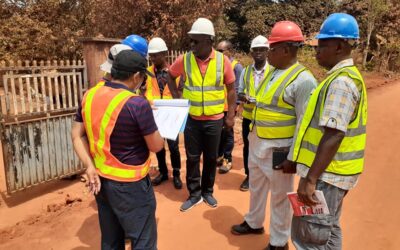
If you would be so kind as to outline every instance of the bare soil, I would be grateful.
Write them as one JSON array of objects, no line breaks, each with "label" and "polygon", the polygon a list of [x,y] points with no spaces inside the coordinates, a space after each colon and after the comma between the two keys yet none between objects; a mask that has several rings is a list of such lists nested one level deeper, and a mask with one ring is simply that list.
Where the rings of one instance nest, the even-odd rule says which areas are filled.
[{"label": "bare soil", "polygon": [[[400,143],[400,113],[398,109],[400,105],[400,81],[394,78],[385,78],[376,74],[367,74],[366,79],[369,90],[368,133],[365,170],[357,187],[349,192],[345,199],[341,221],[344,238],[343,249],[400,249],[400,215],[399,210],[400,170],[399,166],[400,156],[398,152]],[[96,205],[92,196],[88,194],[84,183],[77,180],[62,180],[31,189],[9,197],[3,192],[0,198],[0,249],[100,249],[100,235]],[[187,189],[175,190],[171,180],[155,188],[157,203],[158,243],[159,249],[171,249],[175,250],[198,249],[263,249],[268,243],[269,206],[267,209],[266,234],[256,236],[233,236],[230,232],[230,227],[234,224],[241,223],[249,205],[249,193],[237,190],[244,177],[242,158],[242,145],[239,121],[235,130],[234,166],[232,171],[225,175],[216,174],[215,195],[220,205],[214,209],[202,204],[185,213],[179,211],[180,204],[188,197]],[[183,167],[185,161],[183,144],[181,146]],[[185,176],[184,166],[181,175]],[[153,170],[152,175],[157,174]]]}]

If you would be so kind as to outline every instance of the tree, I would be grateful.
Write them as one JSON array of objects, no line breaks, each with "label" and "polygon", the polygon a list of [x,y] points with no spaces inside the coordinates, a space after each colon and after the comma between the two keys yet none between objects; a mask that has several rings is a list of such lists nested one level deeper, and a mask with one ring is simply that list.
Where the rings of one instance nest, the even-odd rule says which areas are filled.
[{"label": "tree", "polygon": [[369,50],[370,48],[370,43],[372,32],[375,30],[376,24],[387,12],[388,10],[388,1],[384,0],[366,0],[367,8],[366,18],[367,20],[367,33],[366,44],[365,48],[363,52],[363,60],[362,64],[364,69],[366,68],[367,59]]}]

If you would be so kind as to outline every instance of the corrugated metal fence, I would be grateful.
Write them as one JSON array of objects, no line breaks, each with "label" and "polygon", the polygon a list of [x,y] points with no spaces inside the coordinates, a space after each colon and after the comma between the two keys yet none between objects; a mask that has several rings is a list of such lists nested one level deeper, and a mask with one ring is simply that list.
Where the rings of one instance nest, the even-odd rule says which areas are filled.
[{"label": "corrugated metal fence", "polygon": [[70,137],[73,118],[86,86],[86,69],[85,62],[79,61],[71,61],[23,62],[19,61],[15,64],[11,62],[7,63],[3,61],[0,64],[0,81],[1,133],[5,174],[8,194],[39,184],[83,171],[83,167],[73,150],[73,146]]}]

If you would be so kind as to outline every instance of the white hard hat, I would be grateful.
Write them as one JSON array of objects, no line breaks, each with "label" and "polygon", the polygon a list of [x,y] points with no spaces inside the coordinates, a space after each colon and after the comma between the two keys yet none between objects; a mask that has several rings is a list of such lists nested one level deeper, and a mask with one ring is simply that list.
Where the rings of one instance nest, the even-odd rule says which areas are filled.
[{"label": "white hard hat", "polygon": [[268,39],[265,37],[261,35],[260,35],[256,37],[252,40],[251,44],[251,48],[250,46],[251,50],[253,48],[262,47],[269,48],[269,46]]},{"label": "white hard hat", "polygon": [[152,39],[151,39],[149,43],[148,50],[148,54],[155,53],[161,52],[168,51],[168,50],[167,46],[165,42],[162,38],[156,37]]},{"label": "white hard hat", "polygon": [[204,18],[198,18],[193,24],[190,31],[189,30],[188,34],[202,34],[209,35],[214,37],[215,35],[214,27],[212,22],[208,19]]},{"label": "white hard hat", "polygon": [[112,64],[114,60],[118,54],[119,53],[124,50],[132,50],[132,48],[126,45],[122,44],[116,44],[111,47],[106,61],[102,64],[100,65],[100,69],[105,72],[107,73],[111,73]]}]

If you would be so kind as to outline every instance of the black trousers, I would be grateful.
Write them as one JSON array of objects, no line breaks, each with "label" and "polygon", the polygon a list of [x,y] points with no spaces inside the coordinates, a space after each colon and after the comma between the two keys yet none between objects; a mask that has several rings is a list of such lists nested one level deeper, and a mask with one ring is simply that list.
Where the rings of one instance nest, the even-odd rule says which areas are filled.
[{"label": "black trousers", "polygon": [[[186,178],[187,186],[191,198],[198,198],[203,194],[212,194],[215,180],[216,170],[216,163],[222,127],[223,125],[223,119],[202,121],[192,119],[189,115],[184,134],[185,144],[187,159],[186,163],[187,171]],[[200,174],[200,158],[203,153],[203,168],[201,176]]]},{"label": "black trousers", "polygon": [[101,250],[125,250],[125,237],[131,239],[131,248],[137,250],[157,250],[157,228],[155,215],[156,207],[156,202],[154,193],[149,176],[147,176],[141,180],[134,182],[119,182],[111,180],[105,178],[101,178],[101,188],[100,193],[96,195],[101,233]]},{"label": "black trousers", "polygon": [[[179,135],[176,141],[175,141],[167,139],[167,142],[170,153],[171,164],[173,169],[173,176],[177,176],[176,177],[180,176],[181,163],[181,159],[179,149]],[[164,147],[162,150],[157,153],[156,154],[160,173],[164,175],[168,175],[168,172],[166,160],[166,151]]]},{"label": "black trousers", "polygon": [[246,175],[249,176],[248,160],[249,152],[249,142],[248,137],[250,130],[250,128],[251,120],[244,118],[243,117],[242,126],[242,136],[244,145],[243,148],[243,156],[245,172]]},{"label": "black trousers", "polygon": [[[234,146],[234,132],[233,128],[228,129],[224,127],[223,127],[222,131],[221,136],[219,147],[218,157],[220,157],[222,156],[230,162],[232,161],[232,153]],[[228,112],[224,112],[224,116],[226,117],[227,113]]]}]

